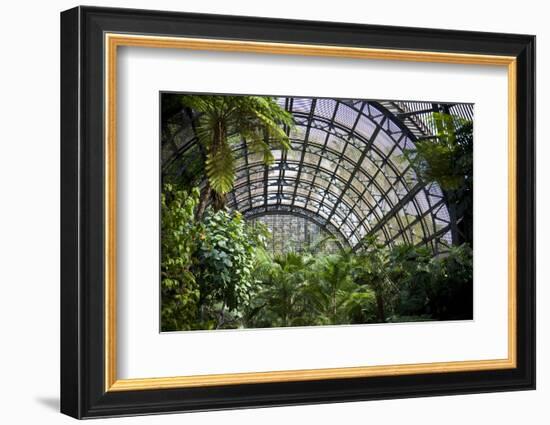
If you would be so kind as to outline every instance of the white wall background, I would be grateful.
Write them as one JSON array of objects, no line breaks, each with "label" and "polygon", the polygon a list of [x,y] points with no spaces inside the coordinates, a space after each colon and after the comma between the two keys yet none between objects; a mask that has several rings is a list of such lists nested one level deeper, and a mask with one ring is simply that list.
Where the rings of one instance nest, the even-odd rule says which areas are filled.
[{"label": "white wall background", "polygon": [[[0,330],[3,337],[0,343],[0,421],[7,424],[30,423],[68,423],[72,420],[58,413],[59,369],[59,12],[79,4],[71,1],[56,0],[47,2],[11,2],[3,4],[0,20],[1,43],[0,90],[0,250]],[[545,241],[550,235],[549,222],[543,219],[550,214],[550,203],[546,194],[546,184],[550,179],[550,168],[539,161],[550,156],[549,131],[543,118],[550,115],[550,107],[545,97],[550,94],[550,29],[544,2],[533,0],[484,2],[468,0],[446,3],[436,0],[421,1],[395,0],[391,2],[315,1],[278,0],[271,2],[236,0],[205,0],[190,2],[167,0],[148,1],[140,0],[98,1],[94,5],[160,9],[229,14],[487,31],[529,33],[537,35],[538,75],[537,105],[539,121],[538,142],[538,307],[538,391],[307,406],[116,419],[108,423],[142,424],[146,423],[231,424],[271,424],[309,422],[328,424],[348,421],[420,424],[444,424],[484,423],[515,424],[521,422],[536,424],[548,423],[550,415],[546,406],[550,396],[550,308],[545,307],[550,294],[546,284],[550,277],[549,248]]]}]

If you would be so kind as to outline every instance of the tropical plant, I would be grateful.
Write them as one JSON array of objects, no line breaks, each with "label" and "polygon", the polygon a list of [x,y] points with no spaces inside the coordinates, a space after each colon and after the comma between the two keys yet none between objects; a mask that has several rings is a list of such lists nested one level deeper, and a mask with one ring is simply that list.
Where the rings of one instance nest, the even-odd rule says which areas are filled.
[{"label": "tropical plant", "polygon": [[390,252],[388,247],[378,242],[375,237],[371,236],[362,241],[362,250],[357,255],[356,265],[354,269],[354,279],[357,284],[374,292],[376,304],[376,314],[378,322],[385,322],[387,318],[391,306],[397,293],[397,285],[388,277],[388,271],[390,264],[389,256]]},{"label": "tropical plant", "polygon": [[162,331],[248,327],[301,326],[404,321],[463,319],[472,318],[472,250],[467,244],[452,248],[447,252],[434,257],[429,249],[405,244],[388,246],[371,237],[366,238],[358,251],[323,252],[316,243],[300,252],[291,251],[275,255],[267,253],[266,244],[270,234],[263,223],[247,223],[240,213],[208,208],[201,221],[197,220],[195,214],[200,192],[197,188],[189,192],[167,183],[162,192],[161,292],[162,300]]},{"label": "tropical plant", "polygon": [[466,243],[460,246],[451,247],[449,251],[433,257],[428,249],[424,247],[415,247],[411,245],[399,245],[392,248],[389,252],[387,268],[387,276],[394,284],[397,292],[392,305],[392,316],[387,319],[391,321],[401,321],[432,319],[440,320],[472,318],[472,251]]},{"label": "tropical plant", "polygon": [[291,251],[283,254],[277,254],[271,258],[268,254],[258,266],[257,271],[261,284],[247,315],[247,326],[254,327],[327,325],[353,323],[365,323],[375,321],[375,299],[374,292],[368,288],[358,286],[353,280],[354,254],[347,251],[336,254],[312,254],[308,252],[297,252]]},{"label": "tropical plant", "polygon": [[278,327],[295,326],[311,324],[304,315],[313,311],[309,303],[309,299],[305,296],[308,285],[310,285],[309,276],[315,260],[311,255],[291,251],[283,254],[277,254],[273,258],[267,255],[257,269],[258,276],[262,284],[247,315],[248,322],[253,324],[257,327]]},{"label": "tropical plant", "polygon": [[163,187],[161,198],[161,301],[162,305],[161,314],[161,327],[163,331],[192,329],[196,321],[199,298],[199,288],[192,270],[193,258],[196,245],[195,236],[194,211],[198,203],[199,193],[198,189],[193,191],[189,194],[185,191],[178,189],[172,185],[168,184]]},{"label": "tropical plant", "polygon": [[395,245],[389,252],[387,272],[388,278],[396,285],[397,293],[392,306],[393,312],[389,320],[394,322],[403,321],[427,319],[430,317],[428,305],[429,301],[429,295],[428,290],[432,276],[430,274],[430,262],[432,258],[432,254],[427,247],[416,247],[409,244]]},{"label": "tropical plant", "polygon": [[356,294],[358,288],[352,277],[352,270],[354,266],[354,258],[352,253],[347,250],[337,254],[321,255],[318,256],[314,270],[313,285],[311,285],[308,291],[309,297],[315,301],[316,318],[315,320],[316,324],[336,324],[349,323],[348,317],[349,309],[357,308],[357,303],[360,303],[361,297],[357,295],[353,299],[354,306],[348,305],[352,300],[352,296]]},{"label": "tropical plant", "polygon": [[248,153],[260,153],[264,164],[271,164],[274,160],[271,150],[274,145],[283,150],[290,148],[290,144],[287,131],[293,124],[292,115],[277,104],[274,98],[254,96],[231,96],[185,95],[178,98],[182,106],[190,108],[197,114],[196,133],[205,157],[206,184],[202,190],[197,212],[198,217],[202,217],[207,205],[211,202],[214,209],[218,210],[224,208],[226,201],[225,196],[233,187],[235,176],[235,162],[232,145],[242,142],[246,144]]},{"label": "tropical plant", "polygon": [[451,221],[456,224],[457,243],[468,242],[472,247],[473,239],[473,122],[452,115],[443,113],[434,113],[432,119],[437,133],[434,137],[417,141],[413,150],[406,150],[404,154],[424,182],[437,182],[446,195]]},{"label": "tropical plant", "polygon": [[351,293],[344,306],[348,319],[348,324],[360,324],[373,323],[377,322],[377,309],[376,296],[374,292],[368,288],[362,287]]},{"label": "tropical plant", "polygon": [[256,259],[256,251],[265,247],[266,236],[260,226],[250,227],[239,212],[230,213],[223,210],[215,211],[209,209],[197,227],[197,244],[195,265],[193,271],[200,289],[200,316],[204,326],[211,328],[237,327],[243,311],[247,308],[256,289],[258,282],[253,275],[253,271]]},{"label": "tropical plant", "polygon": [[435,136],[417,141],[414,149],[404,151],[415,168],[425,181],[437,181],[444,190],[455,190],[464,184],[471,175],[472,157],[472,149],[471,140],[462,137],[467,130],[471,133],[472,123],[468,121],[452,115],[443,113],[433,113],[432,121],[436,131]]}]

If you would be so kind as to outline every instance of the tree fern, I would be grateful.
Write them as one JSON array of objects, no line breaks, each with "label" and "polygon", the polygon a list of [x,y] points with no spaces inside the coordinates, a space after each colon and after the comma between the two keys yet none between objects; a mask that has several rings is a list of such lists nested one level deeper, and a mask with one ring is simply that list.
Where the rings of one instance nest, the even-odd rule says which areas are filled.
[{"label": "tree fern", "polygon": [[235,177],[234,168],[234,158],[231,150],[227,144],[223,144],[213,151],[208,152],[206,162],[206,171],[209,181],[209,183],[213,190],[220,194],[226,194],[232,189]]},{"label": "tree fern", "polygon": [[[203,211],[205,206],[211,199],[213,191],[217,194],[217,198],[224,200],[225,195],[232,190],[235,179],[235,162],[232,145],[242,142],[246,144],[249,153],[260,153],[264,164],[269,165],[274,162],[273,148],[285,150],[290,149],[290,141],[287,133],[294,123],[291,114],[277,104],[274,98],[254,96],[229,96],[185,95],[180,98],[181,105],[192,109],[195,113],[197,126],[195,132],[205,154],[205,168],[207,180],[207,190],[202,191],[199,206],[199,210]],[[222,207],[224,202],[219,202],[213,207]]]}]

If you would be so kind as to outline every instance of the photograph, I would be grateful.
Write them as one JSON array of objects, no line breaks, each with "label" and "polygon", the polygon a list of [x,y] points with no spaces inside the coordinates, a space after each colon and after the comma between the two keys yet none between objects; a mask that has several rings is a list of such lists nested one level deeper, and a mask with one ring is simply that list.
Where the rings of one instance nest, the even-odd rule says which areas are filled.
[{"label": "photograph", "polygon": [[[39,323],[53,330],[28,339],[26,351],[33,354],[44,339],[58,341],[55,349],[41,362],[27,362],[41,387],[54,381],[60,412],[77,419],[203,412],[235,409],[256,409],[234,417],[254,424],[267,407],[292,406],[289,414],[274,418],[295,422],[300,406],[330,422],[364,416],[351,402],[368,402],[368,418],[388,420],[387,406],[399,406],[399,399],[413,400],[407,409],[390,408],[396,423],[417,417],[432,424],[452,410],[461,424],[476,418],[482,410],[499,413],[506,423],[543,411],[534,405],[546,397],[539,389],[514,404],[511,391],[535,390],[537,378],[536,45],[540,41],[534,33],[546,30],[542,13],[527,19],[533,8],[500,8],[498,20],[490,19],[495,8],[478,4],[449,11],[438,4],[420,11],[395,6],[363,13],[340,6],[323,16],[321,9],[275,4],[276,12],[199,5],[197,10],[158,10],[104,6],[63,6],[58,27],[37,13],[46,24],[33,46],[50,34],[53,42],[25,56],[17,49],[17,61],[33,70],[59,53],[61,59],[39,86],[47,91],[60,88],[60,108],[45,108],[37,117],[40,155],[7,155],[37,162],[58,176],[58,191],[49,196],[57,209],[51,210],[59,226],[60,262],[42,255],[51,252],[53,236],[37,251],[40,292],[44,266],[60,272],[60,291],[47,291],[55,300],[36,295],[27,310],[45,312],[40,319],[9,327],[19,332]],[[28,176],[14,168],[10,169],[15,196],[33,200],[16,214],[30,214],[25,226],[13,226],[17,242],[10,251],[27,252],[35,240],[20,233],[36,221],[36,207],[47,205],[27,190],[41,184],[47,172],[23,182],[12,176]],[[6,146],[17,145],[28,114],[20,114],[37,91],[36,79],[14,85],[15,119],[22,122]],[[60,133],[60,150],[47,147],[47,126]],[[28,254],[12,280],[20,293],[20,273],[31,265]],[[331,416],[311,405],[341,403]],[[434,414],[426,415],[425,403],[417,398],[430,396]],[[60,313],[50,324],[43,320],[52,309]],[[16,410],[28,413],[28,400],[22,398]],[[154,416],[168,422],[181,421],[177,415]],[[22,316],[13,302],[12,319]],[[29,95],[21,95],[21,86],[30,85]]]},{"label": "photograph", "polygon": [[460,320],[473,320],[473,222],[474,104],[436,101],[347,99],[337,98],[207,93],[160,92],[160,108],[160,327],[162,332],[182,331],[348,325]]}]

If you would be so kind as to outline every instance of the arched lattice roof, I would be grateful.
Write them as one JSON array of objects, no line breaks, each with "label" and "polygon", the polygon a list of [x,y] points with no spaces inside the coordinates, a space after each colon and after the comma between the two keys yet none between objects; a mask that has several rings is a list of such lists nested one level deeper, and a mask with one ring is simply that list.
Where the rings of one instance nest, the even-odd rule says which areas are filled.
[{"label": "arched lattice roof", "polygon": [[[277,102],[293,114],[296,125],[289,133],[292,150],[273,150],[275,162],[268,166],[263,164],[261,155],[248,152],[245,143],[233,144],[236,163],[236,179],[233,191],[229,195],[228,207],[239,210],[249,219],[271,214],[295,215],[312,221],[337,238],[341,244],[356,247],[364,236],[373,235],[389,244],[405,242],[417,245],[427,245],[437,252],[452,244],[452,226],[444,195],[436,183],[422,183],[404,155],[404,150],[414,150],[416,140],[434,135],[429,117],[433,111],[445,111],[470,119],[473,111],[471,105],[438,104],[419,102],[377,102],[361,100],[342,100],[314,98],[280,97]],[[173,148],[175,152],[162,160],[169,164],[175,158],[192,149],[196,139],[190,130],[187,142]]]}]

